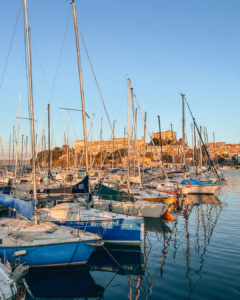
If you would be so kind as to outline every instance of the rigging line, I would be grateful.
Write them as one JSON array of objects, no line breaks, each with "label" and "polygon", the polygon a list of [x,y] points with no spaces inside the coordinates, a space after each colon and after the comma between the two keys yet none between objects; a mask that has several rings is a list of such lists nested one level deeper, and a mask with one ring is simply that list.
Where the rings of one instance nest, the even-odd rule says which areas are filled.
[{"label": "rigging line", "polygon": [[159,160],[161,165],[161,167],[166,178],[168,181],[168,176],[166,170],[164,166],[161,158],[160,157],[155,144],[153,140],[152,136],[149,130],[144,117],[141,109],[137,98],[136,95],[134,95],[136,102],[137,105],[141,115],[143,121],[145,125],[147,131],[149,135],[151,142],[152,140],[152,145],[153,145]]},{"label": "rigging line", "polygon": [[[93,65],[88,52],[84,38],[79,25],[78,23],[78,28],[81,40],[83,44],[88,60],[90,67],[92,71],[97,88],[103,105],[105,113],[107,117],[108,122],[113,136],[113,127],[107,110],[100,86],[97,79],[93,66]],[[118,150],[121,161],[123,162],[123,160],[121,156],[120,150],[117,144],[117,150]]]},{"label": "rigging line", "polygon": [[40,150],[41,143],[43,136],[44,130],[47,117],[47,112],[49,111],[46,110],[43,124],[41,132],[41,134],[37,147],[37,154]]},{"label": "rigging line", "polygon": [[[71,117],[71,113],[69,118],[70,120],[70,121],[73,131],[74,135],[74,139],[77,139],[77,132],[76,134],[74,123],[72,118]],[[70,127],[70,129],[71,129],[71,128]]]},{"label": "rigging line", "polygon": [[36,46],[34,42],[34,40],[32,40],[32,44],[34,48],[35,53],[39,63],[41,69],[47,85],[48,89],[50,93],[49,101],[51,102],[51,101],[53,94],[57,77],[60,65],[60,63],[62,55],[65,42],[68,28],[69,27],[70,19],[70,13],[69,15],[66,28],[65,30],[64,37],[61,47],[59,58],[57,64],[57,68],[55,76],[53,82],[52,88],[50,87],[49,82],[50,82],[48,79],[47,74],[44,69],[42,61],[41,61],[39,53]]},{"label": "rigging line", "polygon": [[[65,29],[64,36],[61,46],[60,52],[57,64],[57,67],[53,82],[52,87],[50,90],[49,101],[50,105],[52,101],[55,88],[58,74],[59,73],[60,65],[62,58],[64,46],[66,39],[70,22],[71,18],[71,14],[69,12],[69,18],[68,16],[67,24]],[[63,120],[60,113],[59,112],[58,108],[57,110],[53,105],[53,107],[56,111],[61,123],[62,124],[63,124]],[[54,124],[55,124],[54,122],[53,126],[54,128]]]},{"label": "rigging line", "polygon": [[[78,28],[81,40],[87,56],[90,67],[92,71],[93,75],[98,91],[99,94],[102,102],[105,113],[107,117],[108,122],[113,136],[113,127],[108,113],[107,108],[105,104],[105,102],[103,98],[102,92],[99,85],[95,72],[93,66],[92,62],[89,55],[85,41],[81,30],[79,25],[78,23]],[[117,144],[117,149],[121,160],[123,163],[123,160],[121,156],[120,150]]]},{"label": "rigging line", "polygon": [[104,293],[105,293],[107,289],[113,281],[118,274],[116,271],[113,276],[109,282],[105,287],[104,289]]},{"label": "rigging line", "polygon": [[220,177],[218,173],[214,162],[210,157],[209,153],[206,146],[204,142],[200,131],[199,130],[198,126],[194,117],[191,110],[188,102],[185,96],[185,100],[187,104],[190,114],[193,120],[195,126],[197,130],[198,134],[203,146],[209,160],[210,165],[212,165],[213,169],[220,180]]},{"label": "rigging line", "polygon": [[91,69],[94,77],[95,83],[96,83],[99,94],[107,117],[109,125],[111,129],[113,135],[113,129],[109,115],[107,111],[107,110],[101,90],[97,79],[96,76],[93,66],[92,62],[89,55],[85,42],[83,35],[80,28],[79,23],[78,25],[79,33],[87,56],[90,66]]},{"label": "rigging line", "polygon": [[50,87],[49,82],[47,75],[47,74],[44,67],[42,62],[40,58],[40,55],[37,49],[39,48],[35,45],[35,43],[33,39],[31,39],[31,44],[32,42],[33,49],[36,55],[36,57],[38,61],[39,65],[43,75],[46,85],[49,91],[50,91]]},{"label": "rigging line", "polygon": [[4,78],[5,76],[8,63],[11,51],[14,39],[17,25],[21,9],[21,2],[18,9],[18,11],[16,21],[14,26],[10,41],[10,45],[9,46],[6,60],[4,65],[3,72],[0,83],[0,91],[4,80]]},{"label": "rigging line", "polygon": [[50,93],[49,99],[50,103],[51,103],[53,96],[53,95],[55,88],[57,77],[59,72],[60,64],[62,59],[63,51],[67,35],[70,22],[71,16],[70,12],[68,18],[67,23],[64,34],[63,40],[61,45],[60,52],[57,63],[57,67],[53,82],[52,87]]},{"label": "rigging line", "polygon": [[[41,144],[43,137],[45,124],[47,117],[47,113],[48,111],[46,110],[45,116],[42,128],[41,135],[39,139],[39,142],[37,146],[36,144],[36,158],[38,165],[38,166],[39,172],[41,168],[40,167],[39,161],[40,157],[39,155]],[[43,148],[42,151],[43,152],[44,152]]]},{"label": "rigging line", "polygon": [[[113,128],[110,119],[102,94],[99,84],[97,80],[95,72],[89,55],[84,39],[81,31],[78,24],[78,27],[81,39],[84,46],[85,51],[88,58],[89,63],[94,77],[101,100],[108,120],[108,122],[110,126],[111,132],[111,136],[113,136]],[[117,144],[117,149],[119,153],[121,160],[123,161],[122,159],[118,145]]]}]

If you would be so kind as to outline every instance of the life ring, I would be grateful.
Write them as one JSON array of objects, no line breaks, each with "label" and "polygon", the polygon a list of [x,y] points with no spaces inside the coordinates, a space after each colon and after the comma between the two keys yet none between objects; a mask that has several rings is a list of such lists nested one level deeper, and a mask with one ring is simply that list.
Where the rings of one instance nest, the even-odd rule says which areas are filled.
[{"label": "life ring", "polygon": [[188,204],[187,207],[188,210],[192,210],[193,209],[193,205],[192,204]]},{"label": "life ring", "polygon": [[187,182],[185,184],[187,188],[189,188],[193,185],[192,184],[190,181],[185,181]]}]

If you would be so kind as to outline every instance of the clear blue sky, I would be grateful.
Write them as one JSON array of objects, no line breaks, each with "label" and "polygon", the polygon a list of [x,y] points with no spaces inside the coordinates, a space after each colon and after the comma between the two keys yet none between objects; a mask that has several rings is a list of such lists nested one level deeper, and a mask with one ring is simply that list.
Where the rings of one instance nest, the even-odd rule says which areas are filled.
[{"label": "clear blue sky", "polygon": [[[214,130],[217,141],[240,143],[240,100],[240,0],[123,0],[119,1],[107,0],[76,0],[77,12],[79,25],[83,33],[106,104],[112,121],[116,119],[116,136],[123,136],[124,127],[127,123],[127,73],[130,78],[143,111],[148,112],[148,125],[151,132],[158,131],[157,114],[161,116],[163,130],[169,129],[171,121],[180,138],[181,134],[181,100],[180,93],[185,93],[198,123],[207,126],[210,138]],[[52,129],[55,145],[63,145],[63,136],[67,129],[67,114],[58,107],[81,108],[72,13],[70,1],[60,0],[28,0],[29,20],[31,29],[34,99],[36,130],[40,136],[47,105],[50,101],[52,108]],[[21,116],[28,117],[27,88],[25,64],[23,9],[21,0],[12,0],[0,2],[0,80],[1,80],[15,22],[20,7],[20,14],[3,83],[0,89],[1,113],[0,122],[1,136],[6,146],[13,126],[17,126],[18,102],[19,90],[23,90]],[[100,127],[100,118],[104,117],[104,139],[110,138],[110,131],[91,71],[81,43],[81,51],[86,109],[89,115],[95,113],[93,137],[98,138]],[[75,112],[70,114],[70,140],[82,139],[81,115]],[[29,135],[28,121],[22,120],[20,134]],[[190,125],[191,119],[187,112],[186,123],[189,144],[191,141]],[[138,123],[138,137],[143,136],[143,126],[140,117]],[[55,76],[56,81],[51,101],[50,96]],[[58,65],[63,40],[64,44],[60,64]]]}]

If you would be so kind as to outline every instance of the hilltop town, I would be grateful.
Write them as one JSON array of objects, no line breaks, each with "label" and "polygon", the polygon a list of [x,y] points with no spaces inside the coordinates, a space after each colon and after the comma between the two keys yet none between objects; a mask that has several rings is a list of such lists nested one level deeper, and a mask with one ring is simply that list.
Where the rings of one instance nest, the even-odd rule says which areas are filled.
[{"label": "hilltop town", "polygon": [[[175,132],[169,130],[161,132],[161,140],[159,132],[154,133],[152,141],[148,143],[144,138],[137,140],[130,140],[130,159],[132,163],[139,161],[140,165],[150,166],[154,166],[158,165],[161,159],[164,163],[176,163],[180,164],[182,161],[182,139],[177,140]],[[122,167],[126,166],[128,153],[128,138],[114,138],[114,139],[98,141],[88,141],[88,154],[91,167],[98,167],[103,166],[110,167]],[[51,151],[52,165],[55,166],[67,167],[84,165],[84,140],[78,140],[74,142],[73,147],[67,146],[66,144],[61,147],[56,147]],[[216,162],[223,165],[238,165],[240,162],[240,144],[228,144],[224,142],[207,143],[206,146],[211,158]],[[185,145],[186,156],[186,160],[189,165],[192,165],[200,160],[202,154],[202,163],[207,162],[208,159],[204,147]],[[48,151],[45,150],[38,153],[38,160],[40,165],[47,165],[48,157]]]}]

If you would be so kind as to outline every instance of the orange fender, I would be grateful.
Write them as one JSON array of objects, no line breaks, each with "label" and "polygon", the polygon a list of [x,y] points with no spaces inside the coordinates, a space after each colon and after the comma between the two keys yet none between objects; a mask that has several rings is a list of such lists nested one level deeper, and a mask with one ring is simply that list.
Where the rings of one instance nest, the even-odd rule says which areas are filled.
[{"label": "orange fender", "polygon": [[169,209],[163,214],[165,215],[163,215],[165,220],[171,222],[175,221],[175,218],[173,218],[169,210]]}]

